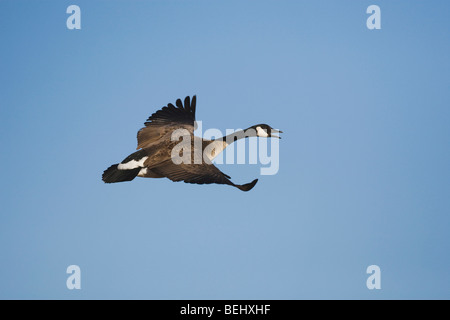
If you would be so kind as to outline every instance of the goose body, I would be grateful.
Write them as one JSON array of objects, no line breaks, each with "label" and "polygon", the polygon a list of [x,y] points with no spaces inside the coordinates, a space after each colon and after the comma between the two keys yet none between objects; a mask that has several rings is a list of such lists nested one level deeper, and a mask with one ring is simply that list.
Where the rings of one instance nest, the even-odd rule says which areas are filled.
[{"label": "goose body", "polygon": [[[212,162],[228,145],[239,139],[254,136],[280,138],[272,133],[282,132],[263,124],[250,127],[246,129],[218,139],[210,140],[194,136],[196,103],[196,96],[192,96],[192,101],[189,96],[184,99],[184,104],[179,98],[176,102],[176,106],[170,103],[150,116],[146,122],[144,127],[138,131],[137,138],[138,142],[137,151],[127,157],[120,163],[112,165],[103,172],[102,180],[106,183],[112,183],[130,181],[136,177],[153,178],[161,178],[165,177],[173,181],[183,181],[187,183],[202,184],[209,184],[213,183],[230,185],[244,191],[249,191],[254,187],[258,179],[243,185],[234,184],[229,176],[220,171]],[[180,147],[183,151],[183,157],[187,156],[188,161],[179,161],[174,155],[178,156]],[[174,140],[174,135],[179,138]]]}]

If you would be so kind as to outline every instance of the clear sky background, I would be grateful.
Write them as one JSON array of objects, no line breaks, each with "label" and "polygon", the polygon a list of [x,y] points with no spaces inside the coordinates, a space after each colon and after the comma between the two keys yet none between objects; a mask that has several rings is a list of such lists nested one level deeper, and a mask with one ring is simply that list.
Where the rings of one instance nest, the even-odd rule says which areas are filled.
[{"label": "clear sky background", "polygon": [[[450,30],[448,1],[83,1],[0,1],[0,141],[1,145],[0,214],[0,298],[87,299],[119,298],[158,299],[341,299],[450,298],[450,147]],[[275,176],[259,176],[260,165],[219,165],[237,183],[246,183],[258,177],[260,182],[248,193],[222,185],[199,186],[172,182],[167,179],[137,179],[130,183],[107,185],[101,181],[102,171],[136,150],[136,133],[150,114],[170,102],[197,93],[197,119],[203,120],[203,128],[243,128],[263,122],[285,131],[280,142],[280,170]],[[73,264],[81,266],[81,291],[66,289],[66,268]],[[81,30],[66,29],[66,8],[73,3],[81,7]],[[368,30],[366,8],[373,3],[381,6],[381,30]],[[373,263],[381,268],[381,290],[368,291],[366,268]]]}]

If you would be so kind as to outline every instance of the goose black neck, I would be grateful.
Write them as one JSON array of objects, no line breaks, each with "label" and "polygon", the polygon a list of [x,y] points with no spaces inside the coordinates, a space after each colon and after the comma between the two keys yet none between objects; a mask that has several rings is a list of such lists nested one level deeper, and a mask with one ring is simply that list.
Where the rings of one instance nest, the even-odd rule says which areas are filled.
[{"label": "goose black neck", "polygon": [[244,138],[257,136],[255,130],[248,130],[252,128],[249,128],[245,130],[239,130],[235,132],[221,138],[221,140],[227,143],[228,144],[230,144],[236,141]]}]

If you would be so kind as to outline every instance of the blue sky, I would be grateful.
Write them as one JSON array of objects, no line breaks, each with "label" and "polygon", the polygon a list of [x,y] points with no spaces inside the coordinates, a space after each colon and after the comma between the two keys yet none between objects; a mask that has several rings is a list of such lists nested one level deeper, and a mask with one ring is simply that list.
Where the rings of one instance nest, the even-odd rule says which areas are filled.
[{"label": "blue sky", "polygon": [[[0,238],[0,298],[85,299],[335,299],[450,299],[450,217],[450,154],[449,1],[39,1],[1,1],[0,6],[0,97],[1,189]],[[195,93],[198,99],[197,119],[203,121],[203,128],[243,128],[263,122],[284,131],[280,146],[280,170],[275,176],[259,176],[260,165],[219,165],[238,184],[259,178],[258,184],[248,193],[220,185],[198,186],[164,180],[138,179],[130,183],[106,185],[100,179],[104,169],[136,150],[136,133],[150,114],[169,102]],[[73,264],[81,266],[82,290],[66,289],[66,268]],[[66,8],[73,3],[81,7],[81,30],[66,29]],[[374,3],[381,7],[381,30],[366,29],[366,8]],[[368,290],[366,268],[374,264],[381,268],[382,290]]]}]

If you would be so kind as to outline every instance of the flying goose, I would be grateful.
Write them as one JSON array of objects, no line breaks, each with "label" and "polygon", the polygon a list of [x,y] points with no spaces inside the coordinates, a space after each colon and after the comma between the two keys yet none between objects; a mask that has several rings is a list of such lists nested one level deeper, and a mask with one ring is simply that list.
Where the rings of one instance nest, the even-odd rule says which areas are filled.
[{"label": "flying goose", "polygon": [[[113,183],[133,180],[135,177],[156,178],[166,177],[175,182],[180,181],[196,184],[209,184],[213,183],[230,185],[244,191],[250,191],[258,181],[258,178],[249,183],[241,185],[234,184],[229,176],[223,173],[210,162],[231,143],[239,139],[255,136],[260,137],[272,137],[281,138],[273,133],[282,133],[282,131],[276,130],[265,124],[259,124],[218,139],[209,140],[194,136],[196,103],[196,96],[194,95],[191,100],[189,96],[184,99],[184,105],[180,98],[176,102],[176,106],[171,103],[151,115],[145,123],[145,127],[139,130],[137,136],[138,144],[137,151],[125,158],[121,163],[112,165],[103,172],[102,179],[105,183]],[[174,150],[177,146],[192,151],[186,154],[191,161],[174,161]],[[178,137],[187,142],[183,145],[179,140],[173,139],[173,132],[179,133]]]}]

